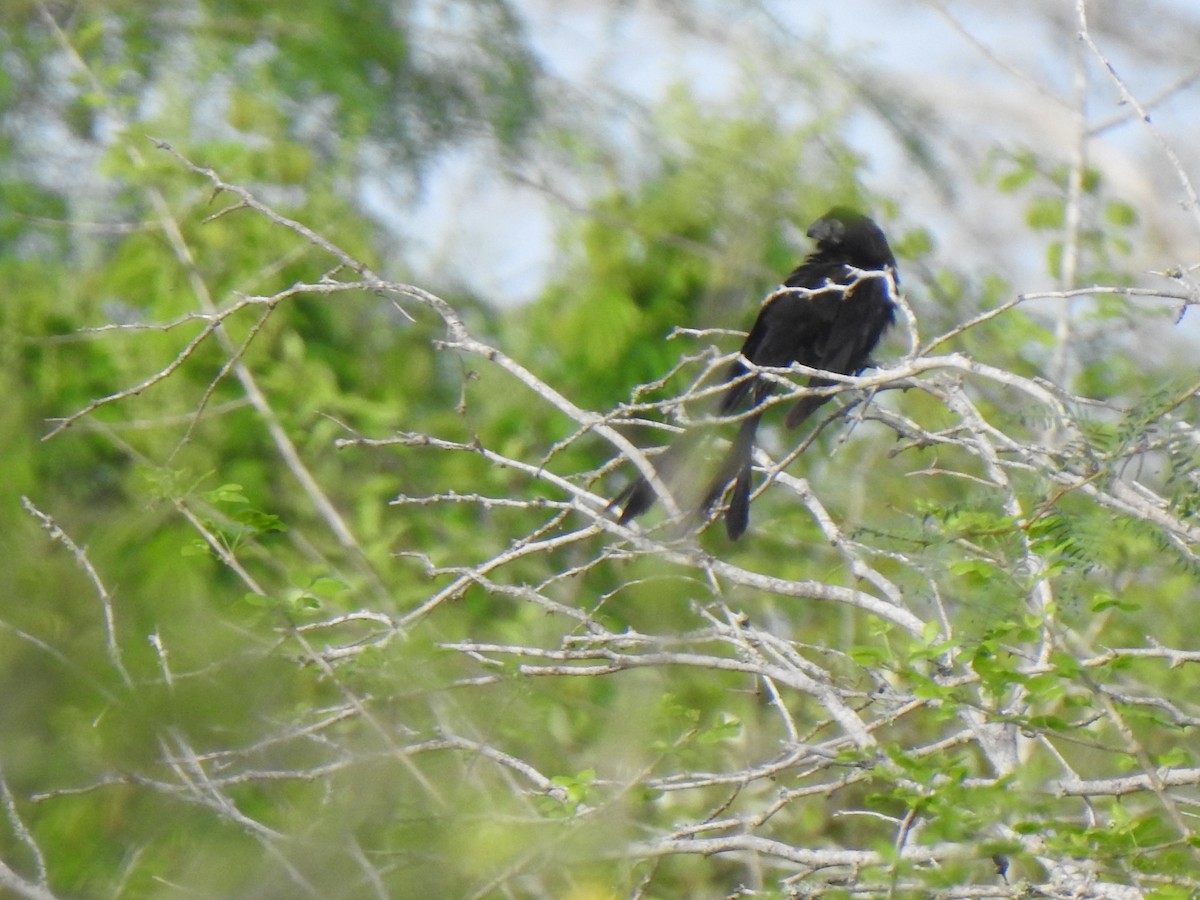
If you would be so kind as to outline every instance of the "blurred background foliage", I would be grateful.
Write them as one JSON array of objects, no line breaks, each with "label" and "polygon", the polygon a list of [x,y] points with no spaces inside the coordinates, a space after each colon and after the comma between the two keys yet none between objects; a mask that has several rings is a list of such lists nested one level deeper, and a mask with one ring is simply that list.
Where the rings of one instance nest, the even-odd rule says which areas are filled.
[{"label": "blurred background foliage", "polygon": [[[631,860],[619,854],[649,831],[704,817],[720,791],[692,796],[636,791],[600,802],[606,781],[651,768],[663,772],[734,769],[781,738],[771,706],[743,674],[649,667],[610,678],[516,678],[515,672],[472,686],[480,670],[438,646],[471,640],[558,646],[564,624],[518,595],[469,588],[399,640],[355,655],[334,678],[303,652],[306,623],[364,612],[402,616],[437,591],[452,567],[495,557],[548,518],[543,510],[457,503],[389,505],[396,497],[451,492],[564,501],[528,475],[472,454],[417,447],[336,447],[337,438],[387,438],[398,431],[478,444],[566,476],[592,472],[613,455],[600,440],[555,449],[576,425],[481,359],[437,350],[444,325],[428,309],[364,291],[302,294],[270,308],[252,303],[226,321],[228,343],[209,340],[182,358],[204,314],[296,284],[349,276],[309,241],[221,195],[146,135],[170,142],[387,277],[406,280],[423,261],[395,251],[399,242],[370,200],[370,183],[402,183],[415,203],[431,173],[448,155],[479,152],[500,172],[522,171],[532,160],[584,198],[559,197],[555,266],[529,303],[500,305],[453,272],[417,284],[447,298],[477,337],[493,343],[582,408],[605,412],[714,340],[666,336],[676,327],[746,329],[763,294],[808,250],[804,229],[837,202],[871,208],[893,238],[907,294],[929,339],[1029,288],[1005,255],[1037,258],[1037,285],[1070,286],[1136,283],[1133,247],[1154,256],[1144,211],[1096,170],[1083,179],[1085,225],[1072,284],[1060,285],[1068,185],[1060,147],[1035,152],[987,145],[968,204],[1017,202],[1025,217],[991,267],[976,266],[945,251],[899,192],[869,189],[870,159],[854,138],[862,115],[877,115],[903,137],[922,114],[919,106],[817,62],[788,84],[804,97],[784,114],[770,85],[717,104],[682,85],[608,124],[555,77],[529,32],[539,10],[505,2],[7,2],[0,11],[0,767],[42,862],[11,821],[0,830],[0,860],[34,881],[40,864],[56,896],[717,896],[753,879],[734,857]],[[1026,534],[1006,518],[993,490],[968,478],[937,477],[937,469],[984,476],[975,460],[954,449],[901,448],[886,428],[831,429],[799,466],[847,535],[879,549],[879,563],[923,617],[935,618],[929,584],[940,586],[977,675],[998,693],[1026,678],[1005,648],[1027,642],[1030,575],[1018,566],[1026,539],[1052,567],[1062,624],[1112,645],[1187,644],[1196,566],[1149,525],[1053,495],[1032,473],[1016,489],[1033,509],[1046,505]],[[1026,305],[962,334],[941,350],[959,350],[1028,378],[1065,366],[1063,383],[1082,395],[1131,406],[1089,418],[1096,479],[1119,478],[1131,447],[1161,441],[1146,477],[1184,518],[1194,516],[1197,459],[1160,432],[1165,418],[1194,423],[1193,357],[1172,334],[1168,306],[1101,296],[1077,305],[1066,362],[1050,307]],[[513,568],[516,584],[552,584],[559,603],[589,610],[610,629],[683,634],[698,627],[690,573],[655,559],[616,560],[573,580],[578,548],[532,555]],[[872,667],[899,685],[924,679],[930,654],[917,644],[833,605],[736,596],[836,668]],[[716,534],[703,542],[714,553],[780,577],[855,583],[808,513],[791,497],[769,492],[756,505],[756,535],[731,548]],[[1124,835],[1062,824],[1050,839],[1116,860],[1163,844],[1160,871],[1183,873],[1194,860],[1141,809]],[[821,804],[789,805],[772,824],[796,846],[888,845],[889,828],[839,818]],[[932,802],[933,837],[980,841],[985,810],[1031,803],[1029,795],[963,785]],[[455,734],[501,747],[552,777],[559,791],[538,796],[469,752],[449,753],[433,736]],[[932,739],[938,718],[905,720],[888,736],[897,764],[927,784],[932,771],[966,773],[976,762],[905,757],[902,748]],[[1047,717],[1035,727],[1069,732],[1072,706],[1087,703],[1067,660],[1040,685]],[[979,408],[1013,435],[1053,427],[996,385],[979,387]],[[65,545],[50,540],[23,496],[84,549],[116,612],[110,641],[99,591]],[[1119,663],[1171,697],[1196,696],[1194,668]],[[244,819],[222,807],[223,798],[181,788],[188,771],[241,773],[224,787]],[[881,401],[934,429],[945,409],[917,390]],[[350,545],[281,454],[291,447],[353,536]],[[1180,764],[1170,725],[1141,731],[1147,753]],[[941,871],[949,886],[988,873],[991,849]],[[928,157],[928,145],[899,141],[931,181],[954,176]],[[60,419],[174,369],[43,440]],[[900,816],[917,799],[881,784],[876,805]],[[262,590],[253,592],[212,546],[233,554]],[[1011,877],[1037,879],[1034,859],[1017,859]],[[907,343],[902,327],[880,352],[898,357]],[[696,6],[695,36],[721,20]],[[886,560],[888,551],[920,558],[921,571]],[[971,701],[929,681],[947,704]],[[591,481],[609,496],[620,475]]]}]

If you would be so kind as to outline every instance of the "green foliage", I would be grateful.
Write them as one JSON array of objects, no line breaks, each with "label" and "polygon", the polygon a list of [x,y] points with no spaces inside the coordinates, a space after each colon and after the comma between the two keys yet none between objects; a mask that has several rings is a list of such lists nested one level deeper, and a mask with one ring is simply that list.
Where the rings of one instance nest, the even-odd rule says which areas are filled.
[{"label": "green foliage", "polygon": [[1122,270],[1118,261],[1132,250],[1132,235],[1139,222],[1136,209],[1124,200],[1110,196],[1102,175],[1096,168],[1086,168],[1079,175],[1079,196],[1074,198],[1069,188],[1071,173],[1066,165],[1049,163],[1033,151],[1024,150],[1014,153],[994,152],[985,168],[984,177],[993,180],[1002,193],[1028,195],[1025,221],[1033,231],[1045,233],[1050,239],[1045,248],[1048,274],[1057,279],[1063,278],[1063,255],[1065,244],[1061,236],[1067,224],[1067,203],[1072,202],[1080,206],[1081,226],[1074,236],[1077,255],[1075,279],[1084,284],[1129,284],[1129,278]]},{"label": "green foliage", "polygon": [[[801,262],[802,252],[792,237],[833,204],[861,204],[863,197],[849,175],[854,167],[848,150],[829,138],[826,121],[786,130],[753,98],[746,98],[747,111],[736,119],[704,112],[684,96],[676,95],[664,112],[678,143],[634,189],[615,189],[596,203],[592,214],[566,236],[567,270],[525,316],[523,350],[539,361],[539,372],[551,380],[577,388],[580,401],[598,408],[609,407],[635,383],[653,380],[669,369],[681,353],[694,350],[663,340],[677,326],[746,328],[757,298]],[[795,172],[805,172],[804,184],[797,184]],[[913,250],[921,250],[920,237],[914,237]]]},{"label": "green foliage", "polygon": [[[187,115],[204,100],[226,93],[228,124],[245,135],[260,135],[284,128],[290,141],[305,132],[326,167],[368,135],[409,166],[419,166],[453,143],[478,136],[481,127],[511,153],[522,147],[539,110],[540,65],[527,44],[520,19],[505,0],[452,3],[455,34],[425,20],[418,5],[356,0],[334,4],[313,0],[299,3],[204,0],[186,15],[147,0],[129,0],[113,10],[105,3],[84,4],[60,24],[66,40],[88,70],[75,76],[81,90],[69,100],[63,115],[77,136],[92,138],[108,110],[134,115],[146,87],[167,88],[175,112]],[[49,55],[36,10],[8,3],[0,19],[10,24],[9,39],[32,65],[42,65]],[[15,79],[9,82],[10,107],[37,102],[37,93]]]},{"label": "green foliage", "polygon": [[[859,160],[840,139],[849,109],[784,125],[761,97],[724,111],[675,93],[656,116],[666,152],[600,194],[563,232],[564,268],[534,305],[504,312],[443,292],[482,349],[452,349],[437,304],[372,284],[280,218],[293,217],[378,271],[372,227],[350,199],[361,137],[388,140],[410,165],[485,129],[513,151],[539,112],[538,69],[511,8],[499,2],[454,6],[473,50],[459,67],[428,54],[416,5],[356,4],[203,2],[191,59],[167,58],[180,24],[153,5],[81,6],[63,33],[88,69],[54,115],[88,142],[109,116],[125,117],[101,163],[107,230],[48,227],[44,220],[80,221],[76,195],[11,171],[0,185],[0,273],[12,302],[0,304],[0,551],[1,768],[8,792],[4,860],[24,877],[38,868],[22,829],[45,855],[49,889],[59,896],[157,896],[168,890],[211,896],[711,896],[803,890],[817,896],[1046,891],[1063,866],[1167,896],[1197,868],[1192,741],[1200,686],[1189,624],[1197,593],[1195,385],[1160,379],[1123,333],[1147,318],[1139,300],[1113,291],[1074,311],[1085,332],[1073,383],[1045,386],[1057,332],[1025,304],[968,328],[937,348],[990,367],[931,367],[870,396],[847,391],[804,433],[786,433],[769,411],[763,450],[778,459],[811,437],[809,449],[755,500],[755,533],[735,547],[713,528],[693,543],[654,515],[631,537],[599,510],[620,476],[595,420],[566,414],[549,389],[592,411],[675,398],[699,375],[709,343],[732,350],[735,337],[663,339],[674,327],[745,327],[759,299],[808,249],[801,230],[834,201],[890,209],[857,186]],[[932,234],[898,215],[888,224],[926,340],[1015,297],[1001,275],[939,268]],[[1070,171],[1025,151],[995,156],[988,182],[1026,204],[1027,241],[1061,274]],[[1083,172],[1077,279],[1115,286],[1142,213]],[[31,6],[0,10],[8,48],[30,54],[30,73],[54,71]],[[251,209],[136,133],[167,134],[186,156],[269,203],[274,216]],[[228,78],[220,129],[194,107],[219,71]],[[0,100],[19,109],[38,93],[5,71]],[[582,160],[602,155],[578,133],[552,137]],[[540,391],[497,365],[500,352],[545,380]],[[132,121],[151,90],[165,99],[152,121]],[[301,124],[332,97],[321,140]]]}]

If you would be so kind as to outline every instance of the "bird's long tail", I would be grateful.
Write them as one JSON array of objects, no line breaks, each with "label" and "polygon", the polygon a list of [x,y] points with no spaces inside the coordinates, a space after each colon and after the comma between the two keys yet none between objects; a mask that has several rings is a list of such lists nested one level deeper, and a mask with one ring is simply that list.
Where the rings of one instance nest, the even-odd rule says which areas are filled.
[{"label": "bird's long tail", "polygon": [[[748,527],[750,492],[752,481],[752,460],[757,430],[762,414],[757,413],[742,420],[725,458],[701,495],[690,486],[705,445],[712,436],[709,430],[698,426],[679,436],[654,463],[660,479],[682,505],[690,508],[696,517],[704,517],[722,497],[732,482],[733,486],[725,516],[726,531],[731,540],[738,540]],[[658,499],[654,487],[642,476],[638,476],[609,503],[609,509],[620,510],[618,521],[625,524],[649,510]],[[693,507],[697,495],[702,499]]]},{"label": "bird's long tail", "polygon": [[753,453],[757,428],[761,419],[761,413],[757,413],[742,420],[727,457],[706,491],[699,512],[705,515],[720,499],[732,480],[733,486],[725,516],[726,531],[731,540],[737,540],[748,528]]},{"label": "bird's long tail", "polygon": [[626,524],[649,509],[655,501],[656,495],[650,483],[643,476],[639,476],[609,502],[608,506],[610,510],[620,509],[618,520],[620,524]]},{"label": "bird's long tail", "polygon": [[[708,436],[701,429],[694,427],[677,436],[664,452],[655,459],[654,466],[660,480],[671,492],[673,499],[679,502],[681,489],[686,494],[685,485],[687,472],[695,463],[695,452]],[[659,498],[654,488],[645,477],[639,475],[607,505],[610,510],[621,509],[618,522],[625,524],[649,510]]]}]

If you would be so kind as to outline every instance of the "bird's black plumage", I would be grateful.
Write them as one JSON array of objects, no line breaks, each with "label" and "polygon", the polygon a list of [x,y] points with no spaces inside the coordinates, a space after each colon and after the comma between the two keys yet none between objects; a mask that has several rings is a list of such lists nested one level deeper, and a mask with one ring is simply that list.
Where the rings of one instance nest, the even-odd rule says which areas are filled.
[{"label": "bird's black plumage", "polygon": [[[807,235],[817,243],[814,252],[788,276],[783,285],[767,297],[741,350],[741,357],[730,366],[725,381],[732,382],[721,398],[718,409],[722,417],[744,414],[725,460],[703,494],[698,511],[704,514],[720,499],[732,481],[733,488],[725,515],[728,536],[735,541],[747,529],[752,455],[763,402],[775,390],[772,381],[752,373],[742,359],[760,367],[786,367],[794,363],[838,374],[854,375],[869,365],[871,353],[895,315],[888,278],[871,273],[891,271],[895,280],[895,261],[883,231],[869,218],[846,207],[835,207],[811,226]],[[657,497],[650,483],[640,476],[610,503],[619,510],[622,524],[648,510]],[[695,442],[687,433],[670,448],[657,465],[665,483],[672,481],[668,469],[687,465],[683,457]],[[797,427],[829,398],[825,396],[810,396],[799,399],[786,416],[787,427]],[[807,381],[809,387],[828,387],[835,382],[813,375]]]}]

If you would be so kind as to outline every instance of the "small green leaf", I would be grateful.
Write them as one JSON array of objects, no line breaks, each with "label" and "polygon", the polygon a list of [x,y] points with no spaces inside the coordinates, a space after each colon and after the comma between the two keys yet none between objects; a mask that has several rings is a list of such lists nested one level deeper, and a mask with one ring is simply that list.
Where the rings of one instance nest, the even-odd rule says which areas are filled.
[{"label": "small green leaf", "polygon": [[243,492],[242,484],[229,483],[204,493],[203,498],[208,502],[213,504],[228,503],[249,503]]},{"label": "small green leaf", "polygon": [[277,516],[256,510],[242,510],[236,514],[235,519],[252,531],[259,534],[283,532],[288,529]]},{"label": "small green leaf", "polygon": [[1191,755],[1184,747],[1175,747],[1156,757],[1156,765],[1163,767],[1177,767],[1190,766],[1192,759]]},{"label": "small green leaf", "polygon": [[1010,161],[1015,168],[1001,175],[997,182],[998,189],[1003,193],[1014,193],[1032,182],[1038,173],[1037,159],[1032,152],[1022,151],[1014,156]]},{"label": "small green leaf", "polygon": [[897,241],[893,242],[893,248],[898,258],[905,259],[918,259],[930,253],[933,248],[933,241],[928,231],[922,228],[916,228],[908,231],[901,235]]},{"label": "small green leaf", "polygon": [[1045,703],[1060,695],[1064,689],[1061,679],[1055,675],[1049,674],[1043,674],[1029,677],[1026,683],[1026,690],[1040,702]]},{"label": "small green leaf", "polygon": [[1124,612],[1134,612],[1140,609],[1140,605],[1129,601],[1123,600],[1107,593],[1101,592],[1094,596],[1091,603],[1091,608],[1093,612],[1101,612],[1111,608],[1115,608]]},{"label": "small green leaf", "polygon": [[877,666],[890,658],[890,653],[883,648],[876,646],[863,646],[859,645],[850,648],[847,653],[851,660],[860,666],[865,667]]},{"label": "small green leaf", "polygon": [[909,678],[913,695],[919,699],[940,700],[952,695],[953,689],[942,685],[933,679],[909,673]]},{"label": "small green leaf", "polygon": [[1136,209],[1131,205],[1122,201],[1110,200],[1105,206],[1104,214],[1107,221],[1111,224],[1122,227],[1130,227],[1138,223],[1138,214]]},{"label": "small green leaf", "polygon": [[1001,176],[997,182],[997,186],[1001,193],[1012,194],[1031,182],[1036,174],[1036,170],[1031,167],[1025,167],[1016,169]]},{"label": "small green leaf", "polygon": [[210,554],[211,549],[208,543],[204,539],[198,538],[184,544],[180,551],[182,556],[187,557],[191,557],[204,556]]},{"label": "small green leaf", "polygon": [[739,720],[722,712],[718,722],[702,731],[698,736],[699,743],[711,745],[736,738],[740,735],[742,726]]},{"label": "small green leaf", "polygon": [[562,775],[554,776],[550,779],[552,784],[565,790],[568,802],[575,806],[585,803],[592,794],[596,773],[594,769],[588,768],[581,771],[574,775]]},{"label": "small green leaf", "polygon": [[1062,267],[1063,244],[1059,241],[1053,241],[1047,248],[1047,270],[1051,276],[1057,278],[1061,275]]},{"label": "small green leaf", "polygon": [[1065,221],[1065,206],[1063,200],[1057,197],[1048,197],[1035,200],[1031,203],[1026,212],[1026,221],[1030,227],[1039,230],[1054,230],[1062,228]]},{"label": "small green leaf", "polygon": [[1070,654],[1059,651],[1052,654],[1050,660],[1060,676],[1068,678],[1074,678],[1081,674],[1083,670],[1078,660]]},{"label": "small green leaf", "polygon": [[292,612],[299,614],[311,613],[318,611],[323,607],[320,598],[308,593],[301,593],[291,598],[289,605]]},{"label": "small green leaf", "polygon": [[331,598],[350,590],[350,586],[343,580],[330,576],[321,576],[311,580],[306,586],[308,591],[319,597]]}]

